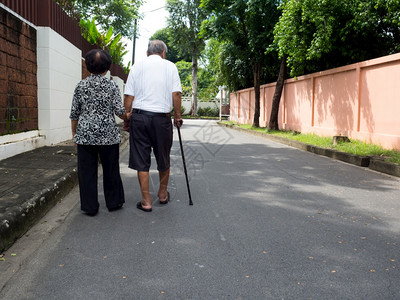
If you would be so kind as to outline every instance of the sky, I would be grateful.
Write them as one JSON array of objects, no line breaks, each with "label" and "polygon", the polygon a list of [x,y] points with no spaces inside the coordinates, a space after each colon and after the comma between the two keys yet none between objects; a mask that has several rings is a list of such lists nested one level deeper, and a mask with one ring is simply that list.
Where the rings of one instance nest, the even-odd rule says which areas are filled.
[{"label": "sky", "polygon": [[[139,36],[136,40],[135,50],[135,61],[143,60],[146,56],[146,52],[149,39],[157,30],[167,27],[166,21],[168,14],[165,7],[167,2],[164,0],[145,0],[145,3],[141,7],[139,11],[143,15],[143,19],[138,21]],[[129,51],[124,57],[124,62],[126,66],[132,59],[132,52],[133,44],[132,39],[127,41],[127,50]]]}]

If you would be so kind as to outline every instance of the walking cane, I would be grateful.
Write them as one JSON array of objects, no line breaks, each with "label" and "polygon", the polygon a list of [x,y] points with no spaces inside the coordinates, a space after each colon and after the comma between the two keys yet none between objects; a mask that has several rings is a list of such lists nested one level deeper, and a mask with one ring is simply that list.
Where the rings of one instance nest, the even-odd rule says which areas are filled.
[{"label": "walking cane", "polygon": [[[180,130],[180,126],[177,126],[179,139],[181,152],[182,156],[183,163],[186,180],[188,192],[189,198],[189,205],[193,205],[193,202],[192,202],[190,190],[188,177],[187,172],[186,165],[183,148],[182,140]],[[183,121],[181,119],[179,123],[179,125],[182,125]]]}]

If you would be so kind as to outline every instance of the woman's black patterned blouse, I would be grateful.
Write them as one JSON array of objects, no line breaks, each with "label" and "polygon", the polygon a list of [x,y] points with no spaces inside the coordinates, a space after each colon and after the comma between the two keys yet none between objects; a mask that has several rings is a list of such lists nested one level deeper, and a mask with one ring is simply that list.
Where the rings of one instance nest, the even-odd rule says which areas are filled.
[{"label": "woman's black patterned blouse", "polygon": [[121,143],[121,138],[119,130],[116,123],[114,114],[118,116],[125,114],[125,109],[122,103],[122,99],[116,83],[101,75],[92,75],[78,83],[75,89],[71,107],[70,120],[78,120],[78,124],[76,133],[74,137],[75,144],[90,145],[109,145]]}]

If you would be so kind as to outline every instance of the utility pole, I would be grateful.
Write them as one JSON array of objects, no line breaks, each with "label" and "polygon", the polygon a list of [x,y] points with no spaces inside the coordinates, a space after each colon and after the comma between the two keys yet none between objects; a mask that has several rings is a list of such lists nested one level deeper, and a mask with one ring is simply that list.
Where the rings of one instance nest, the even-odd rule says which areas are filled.
[{"label": "utility pole", "polygon": [[132,61],[131,66],[133,66],[135,62],[135,48],[137,36],[137,19],[135,19],[134,24],[134,29],[133,44]]},{"label": "utility pole", "polygon": [[[139,17],[137,15],[137,17],[134,21],[134,28],[133,45],[133,49],[131,66],[133,66],[135,62],[135,54],[136,40],[138,37],[138,21],[137,21]],[[144,15],[148,13],[157,11],[158,10],[163,9],[167,6],[164,6],[148,11],[141,13]]]}]

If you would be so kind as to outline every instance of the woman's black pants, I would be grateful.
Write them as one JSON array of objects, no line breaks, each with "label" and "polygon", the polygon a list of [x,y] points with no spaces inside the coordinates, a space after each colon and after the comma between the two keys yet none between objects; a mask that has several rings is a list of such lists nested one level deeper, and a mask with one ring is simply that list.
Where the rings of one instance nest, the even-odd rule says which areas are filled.
[{"label": "woman's black pants", "polygon": [[106,205],[108,209],[112,209],[125,202],[123,186],[120,174],[119,161],[119,144],[112,145],[78,145],[78,175],[80,191],[81,207],[82,210],[87,213],[95,213],[99,210],[98,193],[98,167],[99,157],[103,170],[103,186]]}]

